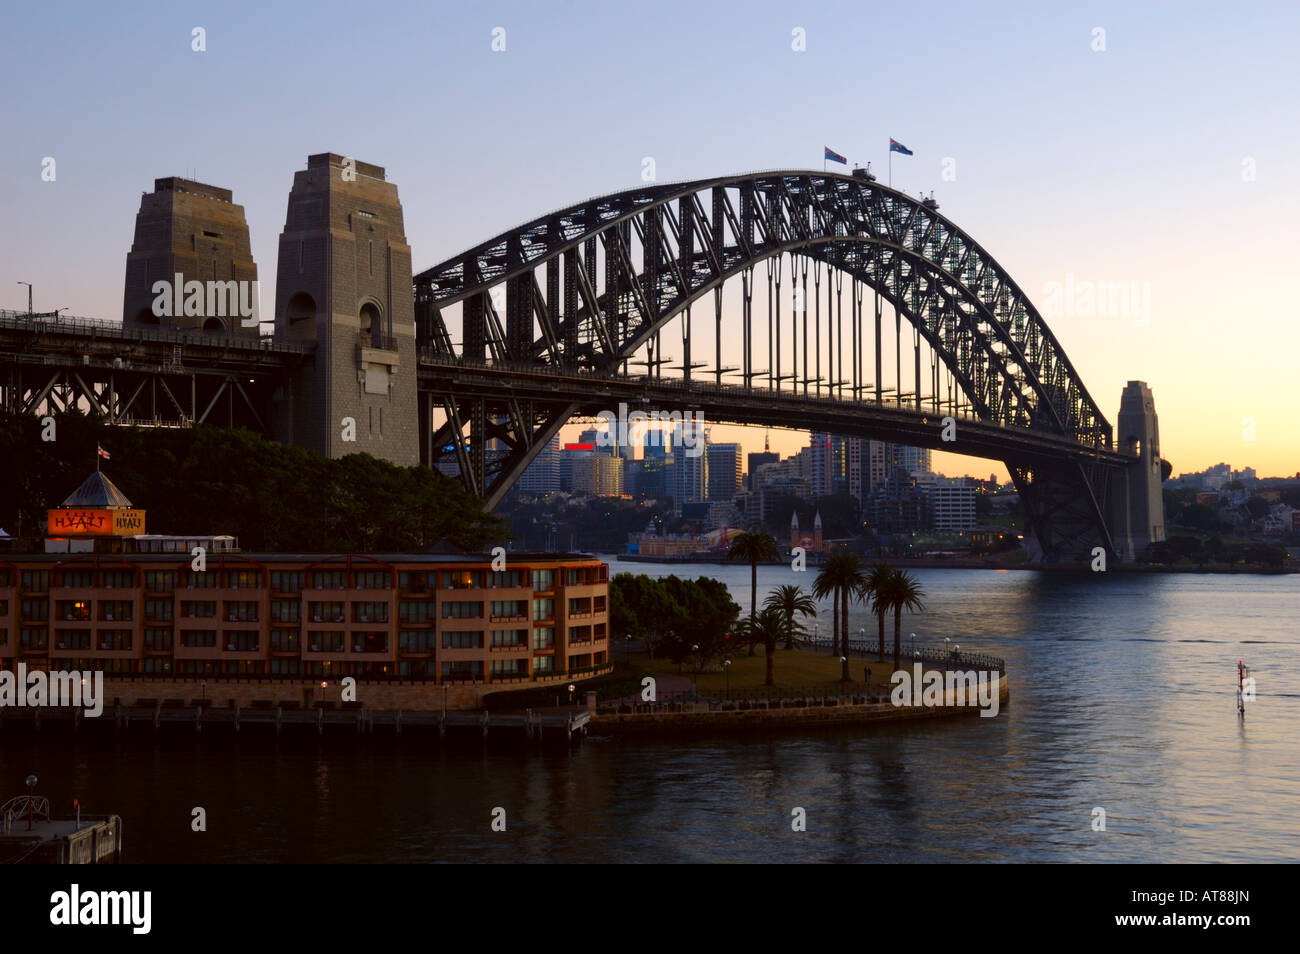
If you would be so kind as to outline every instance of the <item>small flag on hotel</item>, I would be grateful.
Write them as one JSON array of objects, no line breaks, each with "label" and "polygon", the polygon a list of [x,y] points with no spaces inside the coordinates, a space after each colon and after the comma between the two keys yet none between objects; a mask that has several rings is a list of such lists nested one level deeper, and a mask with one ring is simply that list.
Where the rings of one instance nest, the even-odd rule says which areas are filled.
[{"label": "small flag on hotel", "polygon": [[897,152],[905,155],[912,156],[913,152],[905,146],[892,138],[890,140],[890,152]]},{"label": "small flag on hotel", "polygon": [[111,459],[109,452],[105,451],[101,446],[97,445],[98,456],[104,459]]},{"label": "small flag on hotel", "polygon": [[824,160],[837,162],[843,164],[847,164],[846,158],[832,150],[828,147],[824,147]]}]

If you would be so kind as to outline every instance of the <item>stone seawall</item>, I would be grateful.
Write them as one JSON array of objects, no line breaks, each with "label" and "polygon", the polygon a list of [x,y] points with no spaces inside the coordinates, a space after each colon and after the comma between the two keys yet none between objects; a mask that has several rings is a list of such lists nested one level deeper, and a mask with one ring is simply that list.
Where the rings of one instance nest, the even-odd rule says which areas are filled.
[{"label": "stone seawall", "polygon": [[[666,732],[755,731],[786,728],[896,722],[927,718],[963,716],[980,716],[973,687],[963,697],[972,704],[957,705],[957,690],[945,691],[945,704],[941,706],[895,706],[890,702],[858,704],[795,706],[796,700],[780,700],[781,708],[711,709],[707,703],[686,704],[670,709],[636,712],[598,712],[590,723],[591,731],[600,734],[622,734]],[[999,682],[999,713],[1010,698],[1009,678],[1002,676]]]}]

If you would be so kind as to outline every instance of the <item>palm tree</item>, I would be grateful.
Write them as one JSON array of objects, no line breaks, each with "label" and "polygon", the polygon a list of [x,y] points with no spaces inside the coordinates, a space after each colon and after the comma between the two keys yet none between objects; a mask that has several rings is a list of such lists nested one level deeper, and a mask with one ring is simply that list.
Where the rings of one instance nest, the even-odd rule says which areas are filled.
[{"label": "palm tree", "polygon": [[901,616],[904,609],[914,612],[922,611],[925,607],[922,601],[924,594],[918,582],[903,570],[893,570],[884,585],[883,592],[877,591],[877,599],[882,600],[894,613],[894,669],[898,670],[901,654]]},{"label": "palm tree", "polygon": [[765,686],[774,686],[774,662],[777,643],[786,633],[786,620],[780,608],[768,606],[758,616],[742,622],[739,629],[752,646],[762,642],[765,648]]},{"label": "palm tree", "polygon": [[847,552],[838,552],[825,561],[814,583],[813,592],[819,599],[831,595],[833,606],[833,640],[832,653],[840,653],[842,660],[842,681],[849,681],[847,632],[848,628],[848,594],[859,591],[865,582],[858,556]]},{"label": "palm tree", "polygon": [[765,608],[775,608],[781,611],[785,622],[786,650],[795,649],[795,636],[804,632],[803,626],[795,621],[794,617],[796,613],[806,617],[817,616],[817,611],[815,601],[804,592],[800,586],[787,584],[780,586],[767,597],[764,604]]},{"label": "palm tree", "polygon": [[885,563],[875,563],[871,569],[859,594],[859,598],[865,603],[870,600],[872,613],[877,616],[879,629],[878,656],[879,661],[883,662],[885,649],[885,617],[889,611],[889,606],[882,600],[880,595],[894,570]]},{"label": "palm tree", "polygon": [[[751,608],[750,621],[754,622],[757,612],[757,566],[759,562],[767,562],[778,558],[779,554],[775,538],[765,533],[743,532],[736,536],[728,550],[728,559],[748,562],[751,567]],[[750,642],[750,655],[754,655],[754,643]]]}]

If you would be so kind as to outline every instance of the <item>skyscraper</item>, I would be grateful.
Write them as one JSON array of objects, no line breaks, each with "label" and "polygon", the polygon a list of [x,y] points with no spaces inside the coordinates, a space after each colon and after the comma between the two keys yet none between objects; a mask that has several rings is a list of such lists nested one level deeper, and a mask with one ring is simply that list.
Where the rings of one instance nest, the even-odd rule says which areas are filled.
[{"label": "skyscraper", "polygon": [[731,501],[741,489],[742,467],[742,446],[736,442],[707,445],[708,467],[708,481],[707,496],[710,501]]}]

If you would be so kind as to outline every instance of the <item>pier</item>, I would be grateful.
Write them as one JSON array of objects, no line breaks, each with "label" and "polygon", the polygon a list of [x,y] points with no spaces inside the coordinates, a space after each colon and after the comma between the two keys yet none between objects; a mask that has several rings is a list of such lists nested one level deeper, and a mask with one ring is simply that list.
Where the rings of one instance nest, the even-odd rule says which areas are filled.
[{"label": "pier", "polygon": [[217,706],[174,699],[139,699],[129,706],[116,701],[97,718],[87,717],[80,707],[29,707],[0,709],[0,726],[6,730],[27,728],[35,732],[81,733],[87,726],[129,735],[180,730],[197,734],[214,731],[236,735],[244,731],[272,732],[279,737],[287,728],[292,734],[350,732],[358,735],[381,732],[399,736],[412,731],[445,737],[449,735],[510,736],[539,741],[561,740],[568,742],[584,738],[592,717],[588,706],[498,711],[474,710],[377,709],[346,703],[336,706],[331,703],[304,708],[294,703],[255,699],[250,705]]},{"label": "pier", "polygon": [[0,863],[95,864],[117,862],[120,857],[122,845],[122,819],[116,814],[79,816],[73,819],[51,819],[48,799],[44,796],[24,795],[12,798],[0,807]]}]

